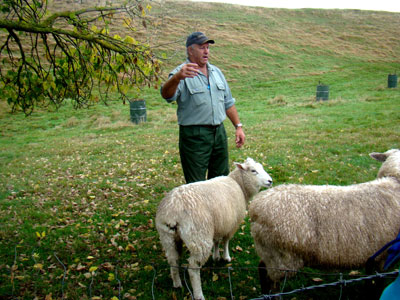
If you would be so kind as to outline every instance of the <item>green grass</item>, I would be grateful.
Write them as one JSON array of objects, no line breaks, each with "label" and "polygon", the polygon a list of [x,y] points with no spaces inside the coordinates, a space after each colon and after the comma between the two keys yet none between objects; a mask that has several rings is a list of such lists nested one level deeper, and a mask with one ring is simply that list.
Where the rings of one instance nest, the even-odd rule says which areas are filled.
[{"label": "green grass", "polygon": [[[148,90],[144,93],[147,109],[147,122],[135,125],[129,121],[129,106],[118,101],[76,111],[68,101],[57,111],[37,110],[30,118],[18,113],[12,115],[2,98],[0,104],[0,297],[7,299],[42,299],[50,295],[54,299],[87,299],[91,297],[131,299],[152,299],[152,290],[156,299],[190,299],[187,289],[174,291],[154,223],[156,208],[166,192],[184,182],[179,159],[175,105],[168,105],[159,95],[158,90]],[[394,38],[395,29],[400,27],[400,15],[393,13],[331,10],[297,10],[250,8],[220,4],[190,3],[179,1],[165,4],[170,17],[163,28],[165,40],[183,39],[192,29],[204,31],[218,42],[211,48],[211,61],[223,70],[230,84],[247,138],[245,146],[240,150],[234,147],[234,130],[227,120],[231,163],[251,157],[262,163],[274,179],[274,183],[335,184],[346,185],[375,179],[380,164],[369,158],[367,153],[400,147],[400,88],[387,89],[387,75],[399,68],[400,41]],[[260,295],[257,270],[258,260],[250,233],[250,221],[246,219],[230,244],[233,260],[229,274],[225,263],[208,262],[202,273],[204,293],[208,299],[231,299],[230,282],[235,299],[250,299]],[[339,271],[349,278],[347,270],[335,270],[333,276],[323,275],[329,271],[307,269],[287,283],[286,290],[316,284],[315,278],[322,278],[324,283],[339,280]],[[340,287],[289,296],[285,299],[339,299]],[[186,59],[182,43],[174,43],[178,55],[165,63],[165,76],[177,64]],[[316,87],[319,81],[330,86],[329,101],[315,101]],[[346,299],[357,299],[357,292],[363,288],[362,284],[352,284],[344,289]],[[169,53],[174,49],[160,49]]]}]

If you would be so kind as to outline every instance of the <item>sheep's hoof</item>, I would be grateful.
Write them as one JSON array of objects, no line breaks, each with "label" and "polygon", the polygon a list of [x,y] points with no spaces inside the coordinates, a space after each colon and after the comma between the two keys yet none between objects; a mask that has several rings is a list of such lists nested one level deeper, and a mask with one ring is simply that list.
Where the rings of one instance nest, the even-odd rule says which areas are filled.
[{"label": "sheep's hoof", "polygon": [[227,262],[231,262],[231,257],[229,256],[225,257],[224,256],[224,260]]}]

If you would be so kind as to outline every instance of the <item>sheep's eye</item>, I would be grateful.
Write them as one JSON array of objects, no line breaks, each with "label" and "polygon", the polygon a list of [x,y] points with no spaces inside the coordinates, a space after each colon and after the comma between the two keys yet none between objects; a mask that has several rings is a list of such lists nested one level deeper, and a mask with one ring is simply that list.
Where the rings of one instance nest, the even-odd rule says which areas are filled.
[{"label": "sheep's eye", "polygon": [[253,169],[254,170],[251,170],[252,173],[256,175],[257,174],[259,173],[257,171]]}]

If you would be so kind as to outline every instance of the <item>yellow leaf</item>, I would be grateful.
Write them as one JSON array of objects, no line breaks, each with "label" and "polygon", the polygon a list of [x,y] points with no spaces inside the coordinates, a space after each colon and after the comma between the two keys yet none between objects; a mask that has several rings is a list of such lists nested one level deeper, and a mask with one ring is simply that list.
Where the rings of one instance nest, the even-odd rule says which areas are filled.
[{"label": "yellow leaf", "polygon": [[354,271],[352,271],[348,274],[351,276],[356,276],[362,274],[358,271],[353,270]]},{"label": "yellow leaf", "polygon": [[125,249],[127,251],[135,252],[133,251],[135,251],[135,247],[131,244],[128,244]]},{"label": "yellow leaf", "polygon": [[91,266],[93,267],[90,267],[89,272],[93,273],[94,272],[99,268],[95,266]]},{"label": "yellow leaf", "polygon": [[41,234],[38,232],[36,232],[36,236],[40,239],[41,238]]},{"label": "yellow leaf", "polygon": [[131,23],[131,19],[127,18],[125,18],[124,21],[123,25],[125,26],[123,27],[129,27],[129,26]]},{"label": "yellow leaf", "polygon": [[97,30],[97,28],[94,24],[91,28],[92,31],[96,32]]},{"label": "yellow leaf", "polygon": [[145,266],[144,269],[145,271],[149,271],[153,270],[153,267],[149,265],[147,266]]},{"label": "yellow leaf", "polygon": [[43,264],[38,263],[34,265],[34,268],[37,269],[42,270],[43,268]]},{"label": "yellow leaf", "polygon": [[89,256],[86,258],[90,260],[93,259],[95,258],[92,256]]},{"label": "yellow leaf", "polygon": [[213,272],[213,277],[212,278],[213,282],[217,281],[218,279],[218,275],[214,273]]},{"label": "yellow leaf", "polygon": [[126,36],[123,41],[126,43],[132,44],[136,44],[137,43],[135,39],[130,36]]},{"label": "yellow leaf", "polygon": [[115,277],[113,273],[109,273],[108,276],[108,281],[111,281],[109,282],[114,281]]},{"label": "yellow leaf", "polygon": [[119,299],[115,296],[114,296],[110,299],[113,300],[117,300]]}]

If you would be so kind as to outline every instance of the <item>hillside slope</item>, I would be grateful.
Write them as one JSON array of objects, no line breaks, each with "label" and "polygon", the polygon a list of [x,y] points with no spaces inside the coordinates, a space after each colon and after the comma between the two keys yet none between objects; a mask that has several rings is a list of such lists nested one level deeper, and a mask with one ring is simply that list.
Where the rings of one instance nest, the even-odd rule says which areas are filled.
[{"label": "hillside slope", "polygon": [[[291,9],[279,9],[241,6],[237,5],[213,3],[202,3],[183,1],[166,1],[161,8],[164,15],[159,43],[169,45],[160,50],[176,55],[165,63],[165,70],[169,71],[174,65],[185,59],[184,39],[190,32],[200,30],[216,41],[211,50],[211,62],[215,63],[223,69],[234,88],[245,89],[263,87],[268,88],[274,95],[284,93],[284,89],[313,85],[321,81],[330,83],[353,80],[358,80],[365,76],[370,77],[375,71],[382,79],[384,85],[386,75],[400,69],[400,39],[397,32],[400,27],[400,13],[353,10]],[[356,83],[362,90],[367,88],[369,80],[365,78]],[[274,85],[274,90],[269,89],[270,85]],[[290,81],[295,80],[292,87]],[[340,97],[346,97],[345,93]]]}]

